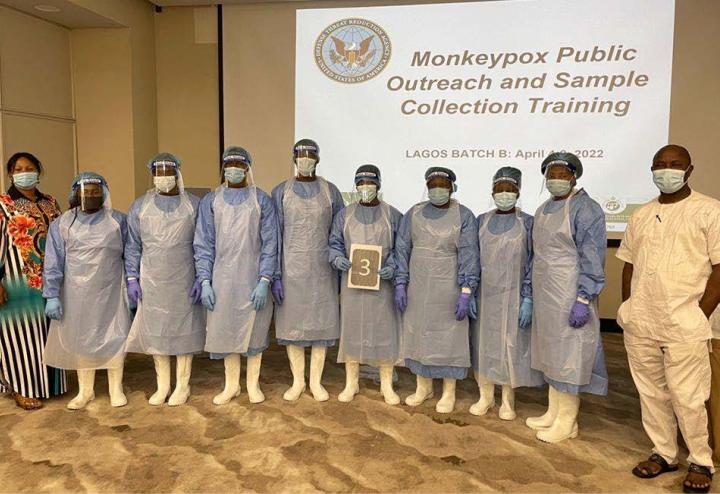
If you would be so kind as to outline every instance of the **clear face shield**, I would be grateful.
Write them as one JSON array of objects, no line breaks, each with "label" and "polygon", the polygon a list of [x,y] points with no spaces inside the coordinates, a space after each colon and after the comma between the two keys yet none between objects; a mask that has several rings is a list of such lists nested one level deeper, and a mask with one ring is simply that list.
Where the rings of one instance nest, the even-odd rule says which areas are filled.
[{"label": "clear face shield", "polygon": [[509,177],[502,177],[495,180],[493,185],[492,192],[493,201],[497,209],[503,212],[512,210],[517,205],[520,192],[516,180]]},{"label": "clear face shield", "polygon": [[184,186],[181,173],[174,162],[166,161],[158,161],[152,164],[152,173],[153,185],[157,192],[166,195],[175,195],[172,193],[184,193]]},{"label": "clear face shield", "polygon": [[226,160],[223,164],[222,172],[225,185],[229,187],[242,187],[249,186],[254,184],[254,180],[252,172],[252,167],[248,165],[245,161],[237,160]]},{"label": "clear face shield", "polygon": [[296,171],[295,176],[310,177],[315,175],[316,168],[319,158],[313,149],[300,149],[295,151],[293,160],[295,165]]},{"label": "clear face shield", "polygon": [[576,183],[574,171],[562,160],[557,162],[551,162],[547,167],[544,175],[545,189],[554,197],[561,197],[570,193]]},{"label": "clear face shield", "polygon": [[77,204],[83,213],[92,214],[104,208],[109,209],[109,194],[100,180],[94,179],[89,179],[79,182],[76,191]]},{"label": "clear face shield", "polygon": [[351,203],[352,202],[358,202],[362,204],[368,204],[373,203],[376,199],[380,199],[380,188],[375,180],[365,179],[361,179],[355,181],[354,191]]},{"label": "clear face shield", "polygon": [[432,176],[427,181],[423,193],[422,201],[429,201],[436,206],[442,206],[448,203],[451,199],[454,192],[457,191],[457,186],[448,178],[440,176]]}]

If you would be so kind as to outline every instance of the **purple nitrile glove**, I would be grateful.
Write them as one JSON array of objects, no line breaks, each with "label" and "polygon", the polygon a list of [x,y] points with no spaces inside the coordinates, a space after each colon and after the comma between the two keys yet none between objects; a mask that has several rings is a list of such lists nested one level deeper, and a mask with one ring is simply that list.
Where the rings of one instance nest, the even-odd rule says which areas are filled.
[{"label": "purple nitrile glove", "polygon": [[466,318],[468,314],[470,307],[471,294],[465,293],[461,293],[456,304],[455,314],[456,320],[460,321]]},{"label": "purple nitrile glove", "polygon": [[395,286],[395,297],[394,295],[396,309],[403,313],[404,313],[406,309],[408,304],[407,290],[405,284],[399,284]]},{"label": "purple nitrile glove", "polygon": [[278,305],[282,305],[284,298],[284,289],[283,284],[281,279],[277,279],[272,282],[271,289],[272,294],[275,300]]},{"label": "purple nitrile glove", "polygon": [[127,281],[127,289],[128,297],[133,303],[137,304],[138,300],[142,300],[142,290],[139,283],[136,279],[132,279]]},{"label": "purple nitrile glove", "polygon": [[189,292],[189,296],[193,304],[198,304],[201,299],[201,282],[197,279],[193,284]]},{"label": "purple nitrile glove", "polygon": [[589,320],[590,316],[589,304],[586,304],[579,301],[576,301],[573,306],[570,313],[569,319],[569,323],[571,327],[576,328],[580,328],[584,326]]}]

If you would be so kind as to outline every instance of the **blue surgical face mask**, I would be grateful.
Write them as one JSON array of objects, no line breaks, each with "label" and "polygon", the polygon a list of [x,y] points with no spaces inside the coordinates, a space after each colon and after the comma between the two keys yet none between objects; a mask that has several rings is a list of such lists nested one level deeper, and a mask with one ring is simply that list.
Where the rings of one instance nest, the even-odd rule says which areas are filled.
[{"label": "blue surgical face mask", "polygon": [[227,181],[232,184],[236,184],[240,183],[245,179],[246,173],[242,168],[235,167],[231,167],[224,170],[224,176]]},{"label": "blue surgical face mask", "polygon": [[428,190],[428,197],[430,201],[433,205],[438,206],[445,205],[449,201],[451,193],[447,188],[443,187],[436,187]]},{"label": "blue surgical face mask", "polygon": [[498,210],[505,212],[505,211],[509,211],[515,207],[518,198],[518,194],[513,192],[500,192],[493,195],[494,202]]},{"label": "blue surgical face mask", "polygon": [[680,170],[668,168],[664,169],[653,170],[653,181],[654,183],[662,193],[669,194],[675,193],[683,187],[686,183],[685,178],[686,170]]},{"label": "blue surgical face mask", "polygon": [[38,172],[21,172],[13,174],[13,183],[18,187],[24,189],[32,189],[37,185],[39,176]]},{"label": "blue surgical face mask", "polygon": [[561,197],[566,195],[570,192],[572,188],[572,184],[570,180],[556,179],[547,179],[546,182],[546,187],[552,196],[557,197]]}]

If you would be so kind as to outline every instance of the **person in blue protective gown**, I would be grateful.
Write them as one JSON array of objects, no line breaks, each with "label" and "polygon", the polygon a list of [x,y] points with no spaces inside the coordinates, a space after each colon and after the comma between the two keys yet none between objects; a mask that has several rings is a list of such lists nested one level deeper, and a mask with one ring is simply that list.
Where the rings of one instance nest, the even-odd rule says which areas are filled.
[{"label": "person in blue protective gown", "polygon": [[[334,218],[329,240],[330,250],[329,261],[334,268],[343,273],[341,287],[341,333],[339,347],[338,361],[346,364],[346,386],[337,399],[342,402],[350,402],[359,391],[360,364],[379,367],[381,390],[385,402],[391,405],[398,405],[401,399],[393,389],[393,367],[398,359],[399,343],[399,315],[395,309],[392,283],[396,267],[394,251],[394,240],[402,215],[396,209],[379,199],[378,195],[381,185],[380,171],[375,165],[360,165],[355,174],[355,183],[359,200],[338,212]],[[361,272],[363,266],[354,266],[349,259],[352,244],[362,244],[382,247],[381,263],[377,272],[381,280],[378,291],[347,287],[349,272]]]},{"label": "person in blue protective gown", "polygon": [[531,367],[542,372],[549,387],[547,412],[543,416],[527,418],[526,425],[538,431],[536,437],[541,441],[553,443],[578,436],[577,418],[580,404],[580,393],[607,395],[608,378],[600,333],[600,322],[597,307],[597,299],[605,284],[604,266],[606,250],[606,229],[604,211],[584,190],[574,188],[584,169],[578,157],[570,153],[552,153],[542,162],[541,170],[546,180],[546,187],[552,197],[540,206],[536,212],[533,230],[533,319],[531,341]]},{"label": "person in blue protective gown", "polygon": [[147,163],[153,178],[154,188],[136,200],[130,207],[128,218],[128,239],[125,249],[125,265],[129,303],[137,305],[137,312],[128,337],[126,351],[153,355],[158,389],[149,399],[150,404],[156,406],[164,403],[170,392],[170,356],[176,356],[176,386],[168,401],[169,406],[183,405],[190,396],[190,379],[193,355],[203,351],[205,336],[205,311],[200,304],[200,286],[196,279],[193,257],[193,243],[199,200],[196,196],[186,193],[183,186],[179,159],[170,153],[160,153]]},{"label": "person in blue protective gown", "polygon": [[415,393],[406,398],[405,403],[410,406],[417,406],[433,396],[432,378],[443,378],[443,395],[435,406],[438,413],[451,413],[454,408],[456,380],[465,378],[470,365],[469,332],[468,317],[479,278],[479,254],[476,219],[471,211],[450,197],[455,190],[456,174],[450,169],[439,167],[430,167],[425,174],[429,200],[413,206],[403,217],[396,238],[397,273],[395,279],[395,300],[398,310],[404,313],[400,356],[405,360],[405,365],[416,375],[417,385]]},{"label": "person in blue protective gown", "polygon": [[484,416],[494,405],[494,389],[496,384],[502,385],[502,403],[498,413],[501,420],[512,420],[516,419],[514,393],[515,388],[525,386],[538,386],[543,384],[542,374],[532,369],[530,363],[530,326],[532,318],[532,239],[533,217],[515,207],[520,194],[522,173],[516,168],[506,166],[499,169],[493,177],[492,193],[496,208],[478,217],[478,234],[480,249],[481,277],[476,296],[478,317],[471,321],[471,358],[480,392],[480,400],[470,408],[470,413]]},{"label": "person in blue protective gown", "polygon": [[294,145],[293,156],[296,172],[294,177],[277,185],[271,193],[277,210],[281,238],[279,252],[280,260],[272,288],[273,295],[278,305],[275,314],[275,327],[278,344],[286,346],[294,384],[284,393],[283,398],[288,401],[296,401],[305,390],[305,347],[311,347],[310,372],[310,390],[317,401],[325,401],[330,397],[321,382],[327,348],[335,344],[340,335],[338,292],[339,286],[337,274],[328,262],[329,250],[328,242],[333,218],[344,206],[343,198],[336,186],[316,174],[316,170],[320,157],[318,144],[310,139],[302,139]]},{"label": "person in blue protective gown", "polygon": [[247,381],[248,397],[251,403],[261,403],[265,398],[259,385],[262,354],[269,344],[269,328],[272,318],[273,306],[269,296],[270,285],[277,268],[278,236],[277,216],[271,198],[253,184],[251,169],[253,163],[250,155],[244,148],[232,146],[224,151],[222,161],[223,184],[201,200],[194,243],[196,272],[201,285],[201,301],[208,311],[205,350],[211,354],[211,358],[223,358],[225,367],[225,386],[222,392],[213,398],[213,404],[224,405],[240,393],[241,355],[247,358]]},{"label": "person in blue protective gown", "polygon": [[127,237],[127,223],[125,214],[112,209],[107,183],[103,177],[91,172],[83,172],[73,180],[70,201],[72,208],[64,213],[50,225],[45,257],[43,295],[46,300],[45,313],[52,320],[44,354],[45,362],[53,367],[77,371],[79,392],[66,406],[71,409],[82,409],[95,397],[94,387],[96,369],[107,369],[111,405],[116,408],[128,403],[122,385],[126,338],[130,327],[130,315],[126,293],[123,255]]}]

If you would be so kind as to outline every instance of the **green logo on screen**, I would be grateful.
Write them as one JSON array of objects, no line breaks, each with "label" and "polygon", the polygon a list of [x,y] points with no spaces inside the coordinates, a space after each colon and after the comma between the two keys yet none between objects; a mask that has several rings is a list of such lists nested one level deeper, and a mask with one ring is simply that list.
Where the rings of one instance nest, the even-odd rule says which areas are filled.
[{"label": "green logo on screen", "polygon": [[314,55],[316,63],[321,72],[331,79],[337,82],[350,84],[364,82],[377,76],[387,65],[390,59],[392,49],[389,37],[382,27],[369,20],[357,18],[349,18],[337,21],[323,30],[318,37],[314,46]]}]

